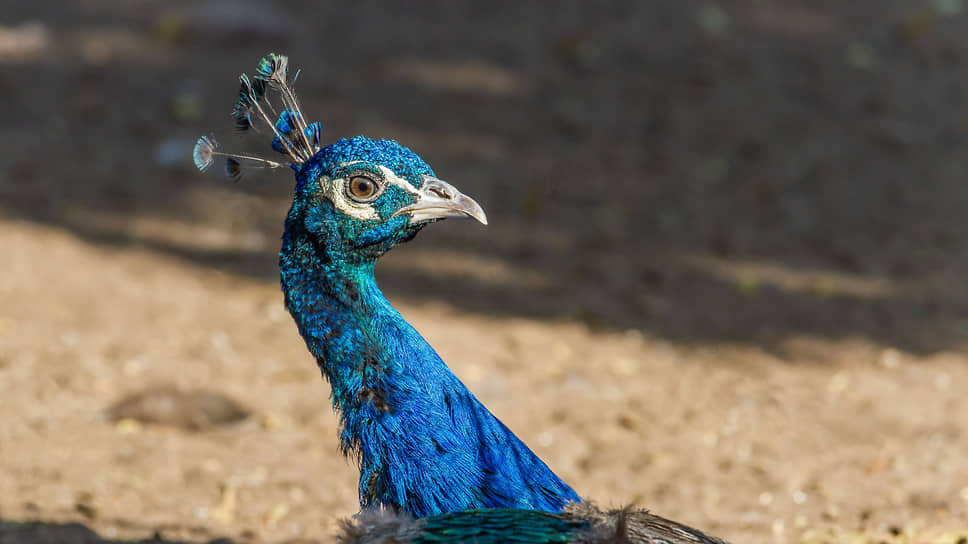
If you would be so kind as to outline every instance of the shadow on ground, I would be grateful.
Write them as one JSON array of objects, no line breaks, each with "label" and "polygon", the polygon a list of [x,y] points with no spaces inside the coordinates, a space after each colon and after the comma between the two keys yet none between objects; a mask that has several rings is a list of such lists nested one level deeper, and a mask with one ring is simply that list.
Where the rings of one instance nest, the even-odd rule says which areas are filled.
[{"label": "shadow on ground", "polygon": [[[194,173],[187,158],[195,136],[213,129],[234,149],[257,149],[265,143],[232,138],[227,117],[237,75],[269,50],[286,51],[303,70],[297,86],[309,115],[322,117],[329,138],[360,133],[397,138],[419,152],[440,174],[483,202],[493,223],[487,230],[450,224],[431,228],[379,273],[391,297],[436,302],[498,315],[581,320],[595,327],[642,330],[701,343],[732,339],[757,342],[773,350],[789,336],[864,337],[912,351],[928,352],[961,346],[968,332],[968,292],[959,284],[968,269],[968,190],[963,182],[966,131],[964,15],[950,16],[898,2],[817,3],[791,0],[758,7],[746,2],[612,2],[605,8],[575,2],[549,13],[540,5],[465,1],[403,8],[372,1],[337,8],[295,1],[280,10],[229,0],[204,4],[151,2],[136,10],[76,2],[50,13],[42,4],[20,6],[22,21],[39,20],[43,31],[37,47],[0,53],[0,87],[14,108],[0,132],[0,212],[10,217],[63,227],[97,244],[144,248],[236,274],[275,282],[275,251],[290,186],[287,173],[255,174],[233,188]],[[428,262],[453,264],[436,271]],[[482,263],[476,271],[459,262]]]},{"label": "shadow on ground", "polygon": [[187,544],[191,542],[206,542],[210,544],[233,544],[233,540],[222,538],[207,540],[174,540],[163,537],[161,532],[156,532],[151,538],[131,540],[108,538],[97,533],[83,524],[75,522],[65,523],[58,523],[38,521],[19,522],[0,520],[0,544],[156,544]]}]

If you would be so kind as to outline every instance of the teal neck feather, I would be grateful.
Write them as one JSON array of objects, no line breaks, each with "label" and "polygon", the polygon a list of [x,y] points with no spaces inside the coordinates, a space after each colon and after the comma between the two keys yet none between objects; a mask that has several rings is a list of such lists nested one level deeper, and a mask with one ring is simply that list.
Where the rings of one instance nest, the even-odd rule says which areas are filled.
[{"label": "teal neck feather", "polygon": [[311,236],[305,229],[306,220],[295,205],[288,220],[280,261],[287,307],[332,389],[333,404],[342,419],[341,449],[357,458],[361,472],[359,488],[361,507],[379,506],[420,516],[484,507],[508,507],[558,511],[568,502],[581,500],[535,454],[481,404],[454,375],[427,342],[392,307],[375,284],[372,259],[347,259],[339,249],[340,242],[316,231]]}]

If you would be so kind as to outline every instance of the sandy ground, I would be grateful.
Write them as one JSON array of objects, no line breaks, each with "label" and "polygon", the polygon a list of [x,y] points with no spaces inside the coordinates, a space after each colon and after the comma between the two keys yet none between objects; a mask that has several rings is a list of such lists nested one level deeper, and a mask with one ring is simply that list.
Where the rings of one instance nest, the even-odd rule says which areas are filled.
[{"label": "sandy ground", "polygon": [[[433,226],[380,262],[377,275],[391,299],[477,395],[581,494],[607,505],[635,503],[738,543],[867,542],[963,543],[968,522],[968,302],[967,73],[968,23],[957,2],[618,2],[602,5],[444,2],[407,8],[365,1],[350,9],[293,1],[280,8],[234,0],[201,3],[138,1],[119,8],[112,2],[2,3],[10,18],[0,29],[0,87],[6,99],[0,143],[0,540],[5,544],[123,541],[325,542],[357,507],[355,469],[339,456],[327,389],[282,305],[274,259],[291,184],[288,174],[255,173],[236,185],[194,173],[186,155],[196,135],[214,130],[233,148],[261,150],[264,142],[232,138],[227,117],[238,74],[269,50],[286,51],[304,70],[297,87],[308,114],[322,118],[329,138],[358,134],[394,137],[417,150],[442,176],[482,202],[492,222],[487,228],[456,220]],[[110,414],[116,402],[147,390],[156,404]],[[248,415],[240,421],[220,422],[230,412]],[[137,422],[146,409],[162,421]]]}]

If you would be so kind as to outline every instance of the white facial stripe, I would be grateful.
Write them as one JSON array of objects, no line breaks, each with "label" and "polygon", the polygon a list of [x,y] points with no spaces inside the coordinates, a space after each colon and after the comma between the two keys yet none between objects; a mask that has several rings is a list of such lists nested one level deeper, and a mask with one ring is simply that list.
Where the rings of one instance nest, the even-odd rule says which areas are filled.
[{"label": "white facial stripe", "polygon": [[[319,181],[321,189],[325,195],[341,213],[360,220],[377,220],[379,216],[371,203],[358,203],[345,195],[345,178],[332,179],[327,177],[321,177]],[[378,165],[386,184],[394,186],[411,194],[419,194],[419,190],[404,179],[396,175],[393,171],[386,167]],[[365,162],[363,161],[353,161],[339,164],[341,168]]]},{"label": "white facial stripe", "polygon": [[384,178],[388,184],[393,185],[411,194],[417,194],[420,192],[411,183],[396,175],[393,171],[386,167],[378,164],[378,167],[383,174]]}]

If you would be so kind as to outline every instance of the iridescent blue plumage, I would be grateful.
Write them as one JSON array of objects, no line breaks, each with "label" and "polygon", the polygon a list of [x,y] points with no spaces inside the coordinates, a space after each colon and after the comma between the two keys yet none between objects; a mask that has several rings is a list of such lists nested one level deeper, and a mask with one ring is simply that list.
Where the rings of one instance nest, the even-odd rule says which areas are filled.
[{"label": "iridescent blue plumage", "polygon": [[332,388],[334,407],[341,413],[343,450],[354,455],[361,465],[360,496],[362,507],[379,505],[421,516],[481,507],[511,507],[555,511],[580,498],[467,390],[429,345],[388,302],[375,283],[373,268],[377,257],[397,243],[410,239],[424,224],[411,224],[408,218],[394,213],[414,201],[412,193],[392,183],[373,204],[377,218],[363,221],[340,212],[333,203],[320,198],[320,183],[350,175],[346,170],[379,172],[382,166],[417,190],[435,173],[416,154],[395,142],[358,137],[339,141],[324,148],[298,170],[295,198],[287,219],[280,260],[286,304]]},{"label": "iridescent blue plumage", "polygon": [[[319,146],[319,123],[306,124],[288,80],[288,58],[273,53],[263,59],[253,77],[240,76],[241,88],[233,115],[238,126],[245,129],[257,118],[272,131],[271,148],[285,156],[296,175],[293,203],[287,217],[280,256],[281,279],[286,305],[332,389],[333,407],[341,413],[341,450],[355,457],[360,467],[359,495],[361,507],[381,507],[419,517],[474,508],[505,507],[555,511],[581,498],[473,396],[420,335],[392,307],[376,285],[373,272],[376,260],[395,245],[411,239],[427,224],[448,217],[471,217],[487,224],[481,206],[439,178],[415,152],[393,141],[354,137]],[[226,175],[237,177],[243,162],[274,168],[285,164],[253,156],[217,152],[213,139],[200,138],[196,148],[196,164],[208,165],[214,155],[226,156]],[[272,119],[267,112],[281,112]]]},{"label": "iridescent blue plumage", "polygon": [[[293,140],[293,132],[298,130],[299,124],[302,120],[300,113],[290,109],[286,109],[280,113],[275,125],[276,130],[280,135],[274,137],[271,143],[271,148],[279,153],[286,154],[287,150],[284,145],[282,139],[285,138],[289,140]],[[308,136],[310,132],[307,127],[306,132]]]},{"label": "iridescent blue plumage", "polygon": [[[221,153],[213,139],[200,137],[195,152],[195,163],[204,171],[216,156],[227,156],[228,174],[235,175],[243,162],[262,167],[292,167],[296,178],[293,202],[286,219],[279,259],[286,306],[331,388],[333,405],[341,417],[341,451],[354,457],[360,467],[359,496],[364,518],[347,526],[342,543],[467,542],[494,543],[615,542],[723,544],[719,540],[644,511],[623,510],[604,513],[585,502],[473,396],[415,329],[393,308],[375,284],[374,262],[393,246],[412,239],[427,224],[448,217],[470,217],[487,224],[481,206],[439,178],[417,154],[393,141],[354,137],[320,147],[320,123],[305,124],[288,79],[288,59],[272,53],[262,61],[252,80],[245,76],[233,116],[239,128],[249,128],[255,115],[273,132],[272,148],[288,157],[285,163],[248,155]],[[368,521],[365,516],[388,511],[402,516]],[[278,109],[270,103],[271,90],[283,101]],[[282,113],[271,120],[266,111]]]}]

